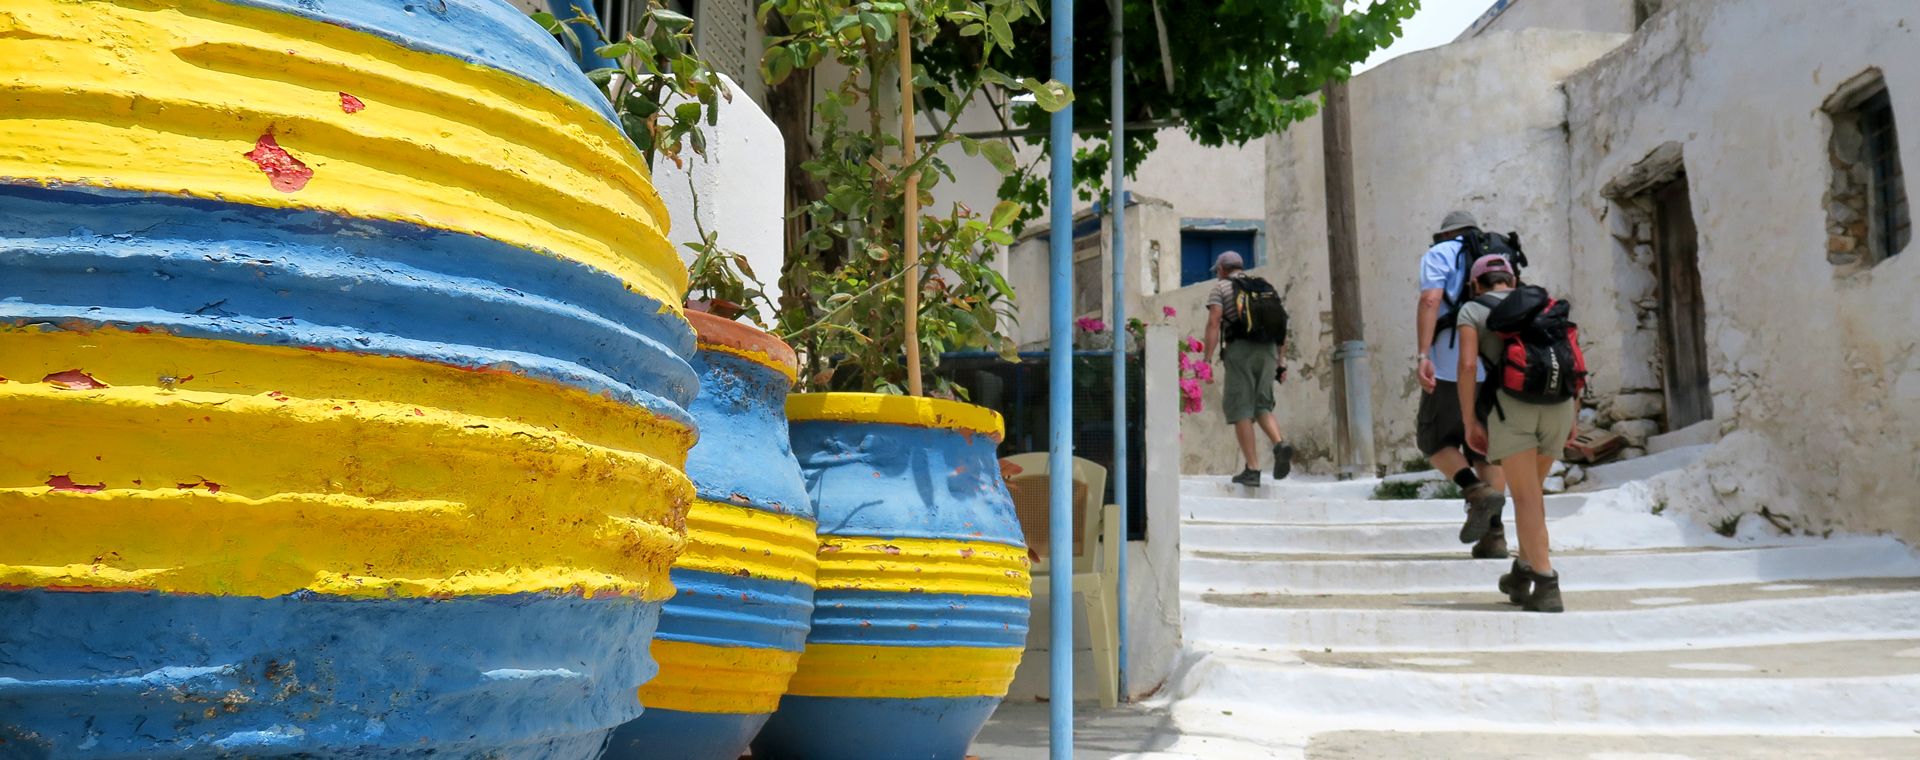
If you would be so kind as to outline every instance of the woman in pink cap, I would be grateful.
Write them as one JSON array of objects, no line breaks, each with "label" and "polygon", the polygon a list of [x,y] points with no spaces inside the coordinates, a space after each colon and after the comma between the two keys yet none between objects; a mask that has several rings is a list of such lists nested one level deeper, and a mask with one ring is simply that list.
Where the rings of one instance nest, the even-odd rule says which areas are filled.
[{"label": "woman in pink cap", "polygon": [[[1577,360],[1577,346],[1569,343],[1547,349],[1569,359],[1565,379],[1556,378],[1552,389],[1522,399],[1501,384],[1509,377],[1507,336],[1494,327],[1506,327],[1511,335],[1516,318],[1535,328],[1542,317],[1559,320],[1560,340],[1567,340],[1566,304],[1552,300],[1543,289],[1529,285],[1516,291],[1517,278],[1509,262],[1499,254],[1479,258],[1469,270],[1476,297],[1461,307],[1456,325],[1462,346],[1478,346],[1478,352],[1461,351],[1458,390],[1469,445],[1503,467],[1512,496],[1520,549],[1510,572],[1500,578],[1499,589],[1528,611],[1557,612],[1564,610],[1557,572],[1552,568],[1544,506],[1543,482],[1575,430],[1578,388],[1583,384],[1584,360]],[[1481,389],[1475,379],[1475,361],[1486,361],[1486,389]]]}]

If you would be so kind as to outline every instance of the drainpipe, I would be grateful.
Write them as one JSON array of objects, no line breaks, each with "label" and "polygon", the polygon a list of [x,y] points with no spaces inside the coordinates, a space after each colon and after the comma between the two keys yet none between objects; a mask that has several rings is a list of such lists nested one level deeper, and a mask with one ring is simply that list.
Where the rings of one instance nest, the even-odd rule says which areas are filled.
[{"label": "drainpipe", "polygon": [[1110,207],[1111,213],[1113,362],[1114,498],[1118,505],[1119,543],[1116,568],[1117,676],[1119,700],[1128,701],[1128,621],[1129,613],[1127,564],[1128,558],[1129,484],[1128,469],[1127,386],[1126,273],[1129,262],[1125,234],[1126,210],[1124,148],[1125,137],[1123,0],[1108,0],[1111,9],[1110,56],[1111,93],[1110,97],[1111,151]]},{"label": "drainpipe", "polygon": [[[1050,115],[1050,267],[1049,442],[1050,605],[1051,633],[1050,656],[1050,760],[1071,760],[1073,751],[1073,718],[1072,531],[1072,385],[1071,264],[1073,243],[1072,104]],[[1052,78],[1072,88],[1073,0],[1051,0],[1050,30]]]},{"label": "drainpipe", "polygon": [[[580,39],[580,49],[572,51],[581,70],[586,71],[616,67],[617,63],[594,52],[608,43],[594,27],[577,24],[568,24],[569,28],[573,29]],[[598,18],[592,0],[546,0],[547,10],[563,23],[570,19],[583,15],[589,18]]]}]

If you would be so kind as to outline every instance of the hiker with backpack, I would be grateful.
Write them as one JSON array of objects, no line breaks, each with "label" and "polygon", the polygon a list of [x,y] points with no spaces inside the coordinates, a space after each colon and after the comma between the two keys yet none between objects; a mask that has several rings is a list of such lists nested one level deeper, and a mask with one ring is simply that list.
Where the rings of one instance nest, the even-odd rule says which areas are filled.
[{"label": "hiker with backpack", "polygon": [[[1457,396],[1469,446],[1502,467],[1513,495],[1519,552],[1509,572],[1500,577],[1497,586],[1514,603],[1529,611],[1560,612],[1564,609],[1558,573],[1552,568],[1544,505],[1544,481],[1576,431],[1577,400],[1585,384],[1586,368],[1568,303],[1552,297],[1540,286],[1520,285],[1513,267],[1503,255],[1487,255],[1474,262],[1470,274],[1476,295],[1459,309],[1456,326],[1461,344],[1472,348],[1459,356]],[[1483,367],[1485,381],[1475,380]]]},{"label": "hiker with backpack", "polygon": [[1261,479],[1254,429],[1256,424],[1272,444],[1273,476],[1277,481],[1289,476],[1294,449],[1286,440],[1272,413],[1275,404],[1273,385],[1285,382],[1284,350],[1289,319],[1279,293],[1264,279],[1247,274],[1241,254],[1230,251],[1220,254],[1213,265],[1217,279],[1207,299],[1208,319],[1204,344],[1205,360],[1211,365],[1217,351],[1224,364],[1225,385],[1222,406],[1228,423],[1233,426],[1244,461],[1244,470],[1231,481],[1244,486],[1259,486]]},{"label": "hiker with backpack", "polygon": [[1416,378],[1423,391],[1416,419],[1416,445],[1429,464],[1461,488],[1467,513],[1458,537],[1462,543],[1472,544],[1471,557],[1482,559],[1505,559],[1510,553],[1500,516],[1505,504],[1506,481],[1499,466],[1468,447],[1457,399],[1457,369],[1462,350],[1454,327],[1460,306],[1472,297],[1468,273],[1471,264],[1483,255],[1500,254],[1517,265],[1524,263],[1516,233],[1503,236],[1482,232],[1473,216],[1464,210],[1447,213],[1421,261],[1416,326]]}]

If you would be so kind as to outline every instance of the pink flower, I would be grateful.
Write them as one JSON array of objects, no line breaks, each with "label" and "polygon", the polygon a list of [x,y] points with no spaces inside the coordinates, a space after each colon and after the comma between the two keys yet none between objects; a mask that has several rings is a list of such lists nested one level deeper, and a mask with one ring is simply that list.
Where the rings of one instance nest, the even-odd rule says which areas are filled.
[{"label": "pink flower", "polygon": [[1197,339],[1190,337],[1187,340],[1187,347],[1189,351],[1196,352],[1201,352],[1203,349],[1203,344]]},{"label": "pink flower", "polygon": [[1094,333],[1101,333],[1107,331],[1107,326],[1104,321],[1096,317],[1082,317],[1075,320],[1075,325],[1077,329],[1083,332]]},{"label": "pink flower", "polygon": [[1163,316],[1170,318],[1175,317],[1177,312],[1175,308],[1171,306],[1163,306],[1162,310]]},{"label": "pink flower", "polygon": [[1211,381],[1213,377],[1212,365],[1207,363],[1199,363],[1194,367],[1195,377],[1200,380],[1205,381]]}]

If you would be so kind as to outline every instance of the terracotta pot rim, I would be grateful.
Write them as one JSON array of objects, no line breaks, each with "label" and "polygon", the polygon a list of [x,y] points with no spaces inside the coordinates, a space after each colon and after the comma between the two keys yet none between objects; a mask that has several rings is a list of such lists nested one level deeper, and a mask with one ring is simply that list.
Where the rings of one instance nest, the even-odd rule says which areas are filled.
[{"label": "terracotta pot rim", "polygon": [[997,442],[1004,438],[1004,422],[1000,413],[986,407],[945,399],[862,392],[828,392],[824,393],[798,393],[788,396],[787,413],[790,421],[799,422],[819,421],[891,424],[953,430],[965,433],[987,435]]},{"label": "terracotta pot rim", "polygon": [[702,312],[688,310],[684,314],[696,332],[698,348],[702,350],[719,350],[754,361],[779,371],[791,378],[795,377],[798,369],[797,356],[793,348],[773,335],[750,325]]}]

